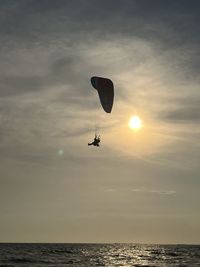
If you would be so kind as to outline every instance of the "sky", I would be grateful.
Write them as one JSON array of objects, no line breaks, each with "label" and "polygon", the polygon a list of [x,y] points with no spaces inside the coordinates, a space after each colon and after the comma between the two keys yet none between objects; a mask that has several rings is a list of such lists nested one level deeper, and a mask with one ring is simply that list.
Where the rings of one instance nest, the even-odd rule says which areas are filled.
[{"label": "sky", "polygon": [[[57,0],[9,0],[0,2],[0,242],[119,242],[200,244],[200,168],[199,164],[200,152],[200,92],[199,88],[200,50],[200,4],[198,0],[75,0],[71,1]],[[114,82],[115,94],[113,109],[111,114],[105,113],[100,104],[97,93],[89,83],[92,76],[108,77]],[[134,131],[128,127],[129,119],[134,113],[142,119],[143,126],[140,130]],[[88,147],[87,143],[93,140],[95,127],[101,136],[101,147]]]}]

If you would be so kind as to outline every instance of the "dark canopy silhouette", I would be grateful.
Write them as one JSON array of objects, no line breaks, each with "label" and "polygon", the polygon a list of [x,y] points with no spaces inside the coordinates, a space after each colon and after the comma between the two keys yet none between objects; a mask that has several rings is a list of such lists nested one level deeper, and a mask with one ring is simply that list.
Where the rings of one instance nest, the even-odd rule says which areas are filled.
[{"label": "dark canopy silhouette", "polygon": [[99,98],[102,106],[105,112],[110,113],[112,109],[114,97],[114,88],[113,83],[110,79],[101,77],[100,77],[95,76],[91,78],[91,83],[94,88],[98,91]]}]

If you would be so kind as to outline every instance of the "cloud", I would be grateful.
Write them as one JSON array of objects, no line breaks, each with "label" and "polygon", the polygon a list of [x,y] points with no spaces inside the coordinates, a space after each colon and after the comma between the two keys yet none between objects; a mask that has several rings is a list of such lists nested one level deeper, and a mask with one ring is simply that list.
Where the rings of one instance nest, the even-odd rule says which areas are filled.
[{"label": "cloud", "polygon": [[177,122],[181,123],[185,122],[190,123],[198,123],[200,120],[200,107],[198,106],[199,107],[181,108],[174,110],[170,111],[164,116],[162,117],[165,119],[172,122]]},{"label": "cloud", "polygon": [[148,194],[165,195],[172,195],[177,194],[177,191],[173,190],[157,190],[145,188],[108,188],[104,189],[104,192],[109,193],[115,193],[117,192],[120,196],[123,192],[123,194],[127,194],[131,192],[136,193]]},{"label": "cloud", "polygon": [[169,104],[169,108],[160,113],[160,118],[161,118],[168,121],[176,123],[197,123],[200,119],[200,96],[197,90],[196,95],[196,97],[194,97],[195,93],[191,96],[186,96],[188,95],[181,97],[174,97],[174,99],[171,99]]},{"label": "cloud", "polygon": [[172,190],[166,190],[168,191],[162,190],[164,191],[160,190],[152,190],[141,188],[134,188],[129,190],[131,190],[131,192],[142,193],[158,194],[161,195],[172,195],[177,193],[176,191]]},{"label": "cloud", "polygon": [[[1,74],[0,78],[1,84],[0,96],[2,105],[1,126],[1,140],[5,140],[6,133],[12,133],[16,140],[25,137],[33,142],[32,138],[63,137],[82,136],[92,128],[91,121],[91,115],[101,106],[97,106],[96,92],[92,90],[89,80],[93,74],[105,75],[113,79],[116,86],[115,106],[122,110],[127,105],[141,108],[145,107],[147,113],[158,114],[158,118],[164,121],[186,119],[198,119],[198,108],[186,108],[179,106],[169,111],[163,100],[171,94],[170,103],[172,98],[177,96],[175,88],[180,82],[179,78],[182,77],[182,72],[191,74],[195,73],[197,64],[192,68],[190,63],[186,69],[182,63],[193,62],[199,47],[194,45],[197,39],[193,39],[193,48],[187,56],[190,46],[189,40],[180,47],[179,42],[189,30],[190,26],[198,20],[197,16],[192,17],[188,15],[186,2],[182,5],[171,2],[173,9],[165,4],[150,4],[145,1],[120,1],[113,5],[113,1],[105,2],[94,1],[92,5],[90,1],[76,1],[72,2],[60,1],[43,1],[20,1],[16,3],[12,1],[7,4],[2,4],[2,10],[5,28],[1,28],[0,35],[4,49],[1,53],[2,57],[0,65]],[[186,16],[189,20],[183,25],[186,27],[184,33],[176,34]],[[114,117],[116,121],[120,122],[120,110],[117,109],[119,116]],[[168,7],[172,12],[165,14]],[[164,104],[167,110],[162,110]],[[186,78],[182,80],[186,84]],[[187,91],[185,85],[183,90]],[[173,28],[170,19],[173,21]],[[103,128],[108,126],[103,124]],[[195,84],[196,80],[190,86]],[[16,25],[13,20],[17,21]]]}]

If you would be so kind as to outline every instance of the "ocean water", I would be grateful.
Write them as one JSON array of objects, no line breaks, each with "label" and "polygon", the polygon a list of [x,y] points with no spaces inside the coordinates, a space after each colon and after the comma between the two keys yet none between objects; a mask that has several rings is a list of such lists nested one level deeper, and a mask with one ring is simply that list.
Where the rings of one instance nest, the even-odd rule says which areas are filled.
[{"label": "ocean water", "polygon": [[200,266],[200,245],[154,245],[132,244],[42,244],[0,243],[0,267],[14,267],[18,266],[23,267],[50,267],[57,266],[61,267],[66,266],[82,266],[86,267],[93,266],[133,266],[137,267],[142,266],[148,266],[163,267],[169,266],[173,267],[177,266],[182,267],[187,266],[191,267]]}]

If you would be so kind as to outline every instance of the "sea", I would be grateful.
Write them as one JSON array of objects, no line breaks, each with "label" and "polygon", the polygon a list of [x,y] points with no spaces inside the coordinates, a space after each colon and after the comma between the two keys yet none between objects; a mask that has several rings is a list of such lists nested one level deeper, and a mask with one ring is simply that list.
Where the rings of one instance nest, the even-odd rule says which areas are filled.
[{"label": "sea", "polygon": [[167,267],[165,266],[174,267],[178,266],[183,267],[187,266],[191,267],[200,266],[200,245],[156,245],[134,244],[123,244],[119,243],[113,244],[54,244],[18,243],[0,243],[0,267],[14,267],[18,266],[23,267],[50,267],[57,266],[61,267],[68,266],[82,266],[86,267],[95,266],[127,266],[125,267],[133,266],[138,267],[143,266]]}]

